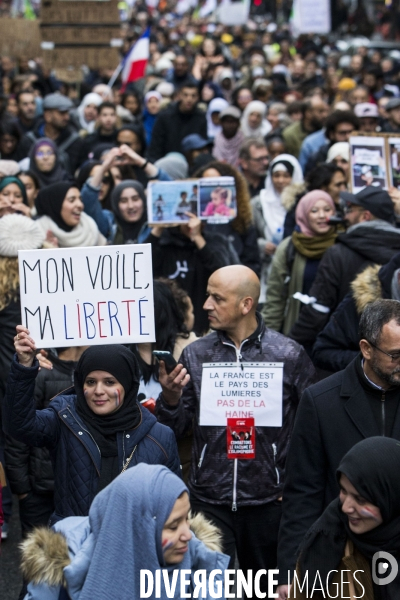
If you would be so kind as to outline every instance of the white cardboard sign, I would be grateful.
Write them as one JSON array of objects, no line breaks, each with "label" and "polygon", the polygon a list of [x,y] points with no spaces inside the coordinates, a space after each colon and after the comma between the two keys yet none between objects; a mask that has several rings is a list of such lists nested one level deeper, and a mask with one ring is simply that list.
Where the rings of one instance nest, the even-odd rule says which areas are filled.
[{"label": "white cardboard sign", "polygon": [[150,244],[18,251],[22,324],[27,327],[38,348],[128,343],[155,342],[152,265]]},{"label": "white cardboard sign", "polygon": [[200,426],[226,426],[227,418],[254,418],[256,427],[282,427],[283,363],[269,363],[265,362],[249,363],[203,363],[200,408]]}]

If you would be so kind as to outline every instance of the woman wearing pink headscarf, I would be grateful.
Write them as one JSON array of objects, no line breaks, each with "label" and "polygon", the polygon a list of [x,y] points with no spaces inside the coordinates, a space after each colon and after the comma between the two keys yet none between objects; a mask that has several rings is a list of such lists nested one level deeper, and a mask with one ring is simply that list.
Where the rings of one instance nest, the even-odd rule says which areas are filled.
[{"label": "woman wearing pink headscarf", "polygon": [[281,332],[287,335],[298,317],[301,305],[299,295],[307,296],[315,277],[320,260],[327,249],[335,243],[336,233],[335,228],[328,223],[329,219],[335,214],[335,205],[331,197],[327,192],[320,190],[315,190],[304,195],[298,203],[295,214],[296,224],[294,232],[280,243],[276,250],[273,260],[267,286],[267,298],[262,313],[267,327]]}]

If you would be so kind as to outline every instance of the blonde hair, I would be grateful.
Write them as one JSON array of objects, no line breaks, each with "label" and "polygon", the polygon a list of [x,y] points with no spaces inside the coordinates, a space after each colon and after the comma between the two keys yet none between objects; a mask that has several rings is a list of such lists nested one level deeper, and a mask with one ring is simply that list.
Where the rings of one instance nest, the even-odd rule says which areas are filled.
[{"label": "blonde hair", "polygon": [[18,259],[17,257],[0,257],[0,311],[7,307],[10,303],[18,300],[19,296],[19,282]]}]

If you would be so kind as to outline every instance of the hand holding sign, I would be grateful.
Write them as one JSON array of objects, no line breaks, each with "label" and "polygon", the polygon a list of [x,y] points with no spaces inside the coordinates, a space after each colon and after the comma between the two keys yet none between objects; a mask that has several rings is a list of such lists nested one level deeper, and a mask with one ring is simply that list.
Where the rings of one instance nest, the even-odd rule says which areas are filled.
[{"label": "hand holding sign", "polygon": [[34,340],[30,337],[30,333],[28,329],[21,325],[16,326],[17,334],[14,339],[14,345],[18,358],[20,364],[27,367],[31,367],[33,363],[35,357],[36,347]]},{"label": "hand holding sign", "polygon": [[183,389],[190,380],[190,376],[182,364],[178,364],[173,371],[167,374],[164,361],[160,361],[159,376],[159,382],[162,387],[162,391],[164,399],[168,405],[173,406],[178,405]]}]

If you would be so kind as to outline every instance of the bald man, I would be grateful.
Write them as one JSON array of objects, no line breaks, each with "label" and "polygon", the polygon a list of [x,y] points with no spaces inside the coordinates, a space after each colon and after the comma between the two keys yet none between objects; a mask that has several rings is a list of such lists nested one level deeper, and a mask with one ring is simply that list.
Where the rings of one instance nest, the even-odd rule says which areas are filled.
[{"label": "bald man", "polygon": [[[302,392],[314,382],[314,369],[304,349],[293,341],[274,331],[267,329],[256,309],[260,292],[259,280],[252,270],[244,266],[235,265],[222,268],[214,272],[208,281],[207,298],[203,308],[207,312],[211,333],[186,347],[176,368],[168,376],[161,362],[159,379],[163,390],[157,403],[157,414],[159,421],[170,426],[179,439],[193,426],[192,464],[189,479],[192,509],[196,512],[202,512],[220,528],[223,534],[224,551],[231,556],[232,569],[236,550],[240,565],[243,570],[275,569],[278,532],[281,514],[281,501],[285,461],[296,410]],[[244,431],[235,427],[228,428],[227,418],[254,418],[255,440],[255,457],[250,459],[227,458],[228,431]],[[267,594],[267,576],[262,576],[259,589]],[[246,421],[250,432],[253,436],[252,423]],[[274,406],[274,417],[267,409]],[[273,392],[267,393],[272,384]],[[262,363],[274,363],[264,367]]]}]

